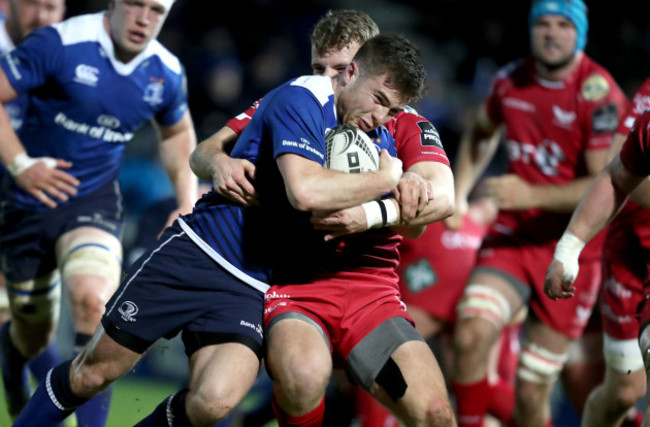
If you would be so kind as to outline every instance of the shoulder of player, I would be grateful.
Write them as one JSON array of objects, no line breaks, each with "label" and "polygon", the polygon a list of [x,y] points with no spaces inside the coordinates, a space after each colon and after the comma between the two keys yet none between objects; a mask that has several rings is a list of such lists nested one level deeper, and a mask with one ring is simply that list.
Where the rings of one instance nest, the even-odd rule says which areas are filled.
[{"label": "shoulder of player", "polygon": [[290,80],[285,86],[285,90],[288,92],[294,92],[301,89],[305,90],[318,100],[319,103],[324,106],[328,102],[330,101],[333,94],[333,88],[329,77],[321,76],[306,75]]},{"label": "shoulder of player", "polygon": [[585,55],[583,60],[579,68],[579,74],[577,80],[582,98],[586,101],[592,101],[597,102],[604,99],[621,98],[626,98],[621,88],[611,74],[602,66]]},{"label": "shoulder of player", "polygon": [[[104,47],[104,51],[112,52],[112,46],[107,46],[110,44],[110,40],[104,28],[103,20],[104,12],[82,15],[70,18],[51,26],[58,34],[64,47],[86,43],[96,43]],[[161,64],[173,74],[179,75],[183,75],[183,68],[180,60],[159,42],[154,39],[148,45],[138,64],[151,58],[158,58]],[[128,64],[123,68],[128,71],[138,65],[137,64]]]}]

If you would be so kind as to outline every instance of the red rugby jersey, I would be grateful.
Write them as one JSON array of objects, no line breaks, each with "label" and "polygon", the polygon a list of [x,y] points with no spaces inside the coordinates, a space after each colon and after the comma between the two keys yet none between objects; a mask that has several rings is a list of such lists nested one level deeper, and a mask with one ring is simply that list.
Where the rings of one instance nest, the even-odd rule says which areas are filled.
[{"label": "red rugby jersey", "polygon": [[[547,81],[538,77],[533,57],[507,65],[498,73],[486,102],[488,115],[496,123],[504,123],[506,128],[506,140],[509,162],[509,173],[514,173],[529,183],[560,185],[588,175],[583,157],[586,150],[606,149],[611,142],[613,134],[628,103],[625,95],[607,71],[588,57],[584,55],[575,70],[562,81]],[[570,218],[570,213],[557,213],[535,209],[519,211],[501,211],[493,229],[515,234],[536,244],[551,243],[559,238]],[[591,241],[583,253],[582,257],[598,257],[602,246],[602,236]]]}]

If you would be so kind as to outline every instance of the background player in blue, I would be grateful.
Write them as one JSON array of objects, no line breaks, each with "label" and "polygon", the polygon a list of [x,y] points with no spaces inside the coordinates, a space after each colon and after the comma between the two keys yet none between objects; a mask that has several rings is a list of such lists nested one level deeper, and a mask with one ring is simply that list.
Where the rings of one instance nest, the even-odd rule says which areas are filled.
[{"label": "background player in blue", "polygon": [[[62,20],[66,9],[64,0],[9,0],[3,2],[3,16],[0,16],[0,56],[12,50],[34,29],[49,25]],[[30,371],[38,381],[42,381],[49,369],[63,361],[55,339],[41,354],[29,363]],[[15,131],[19,130],[23,122],[24,109],[27,101],[27,96],[23,95],[6,104],[5,109],[11,120],[11,124]],[[4,275],[0,272],[0,325],[10,318],[9,303],[6,291]],[[10,414],[18,411],[12,408],[13,400],[7,399]],[[4,167],[0,166],[0,174],[5,172]],[[5,398],[10,397],[5,391]]]},{"label": "background player in blue", "polygon": [[[416,51],[408,41],[397,35],[382,35],[368,41],[336,82],[321,76],[304,76],[288,82],[265,96],[255,116],[236,144],[232,155],[245,157],[256,165],[259,205],[249,208],[238,205],[212,191],[197,203],[192,214],[183,216],[163,234],[160,246],[142,256],[132,268],[109,303],[97,336],[77,358],[54,369],[44,385],[37,390],[14,426],[41,425],[59,421],[85,400],[131,369],[148,347],[160,337],[170,337],[182,330],[190,367],[189,389],[173,394],[139,425],[181,425],[208,426],[225,417],[244,397],[257,376],[261,354],[263,301],[269,275],[268,265],[254,262],[266,259],[271,249],[283,253],[282,241],[264,241],[264,228],[275,228],[274,214],[288,214],[279,225],[287,233],[301,232],[291,221],[297,216],[309,219],[309,211],[350,207],[376,198],[396,188],[402,173],[402,162],[382,150],[379,171],[365,174],[347,174],[325,169],[325,133],[339,122],[370,130],[386,122],[408,102],[420,96],[424,85],[424,71]],[[212,153],[200,152],[192,157],[194,170],[201,179],[211,179],[215,173]]]},{"label": "background player in blue", "polygon": [[[189,212],[197,195],[197,180],[188,166],[188,158],[196,143],[192,122],[187,106],[183,68],[177,58],[155,40],[174,0],[118,0],[110,2],[108,11],[74,18],[34,32],[14,50],[0,60],[0,101],[4,103],[27,91],[31,94],[24,125],[17,136],[13,131],[4,109],[0,109],[0,157],[7,168],[2,188],[3,205],[0,238],[2,267],[7,277],[12,316],[11,326],[2,328],[5,385],[18,398],[27,399],[22,374],[25,362],[40,352],[52,337],[57,327],[58,302],[62,281],[70,298],[77,345],[81,347],[90,339],[104,311],[104,305],[119,283],[122,251],[120,242],[122,211],[117,177],[125,145],[139,126],[153,118],[159,126],[161,137],[161,156],[176,192],[180,211]],[[105,414],[109,404],[96,401]],[[90,415],[101,416],[101,412],[87,407]],[[102,425],[104,420],[94,419],[88,425]]]}]

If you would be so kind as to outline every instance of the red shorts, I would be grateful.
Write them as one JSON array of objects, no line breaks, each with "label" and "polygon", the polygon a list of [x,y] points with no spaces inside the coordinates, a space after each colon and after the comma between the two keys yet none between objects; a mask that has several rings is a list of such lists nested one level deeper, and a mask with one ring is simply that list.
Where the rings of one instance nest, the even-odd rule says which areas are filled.
[{"label": "red shorts", "polygon": [[645,270],[645,260],[641,265],[632,258],[624,262],[620,261],[611,261],[605,258],[603,264],[603,284],[601,290],[601,314],[603,331],[610,336],[618,340],[637,339],[639,332],[639,321],[637,317],[637,309],[643,298],[643,285]]},{"label": "red shorts", "polygon": [[495,270],[498,274],[505,273],[509,278],[512,285],[519,290],[523,298],[526,293],[530,292],[529,306],[533,313],[545,324],[554,330],[571,338],[578,338],[586,326],[597,298],[601,275],[601,260],[581,260],[579,274],[575,284],[577,290],[573,298],[554,301],[547,297],[543,292],[546,272],[553,258],[555,243],[538,246],[507,236],[502,235],[497,237],[493,236],[485,239],[483,246],[479,252],[477,262],[477,268]]},{"label": "red shorts", "polygon": [[476,255],[486,229],[474,223],[467,217],[461,230],[448,230],[442,222],[429,224],[422,235],[416,239],[403,239],[400,248],[400,263],[397,269],[400,279],[400,290],[403,301],[409,306],[418,307],[433,317],[451,324],[455,322],[456,314],[456,306],[463,293],[467,279],[476,259]]},{"label": "red shorts", "polygon": [[264,316],[265,329],[275,317],[290,312],[296,312],[308,317],[320,326],[328,338],[336,367],[343,367],[343,363],[354,346],[376,327],[388,319],[395,317],[403,317],[413,324],[412,320],[406,311],[406,305],[400,300],[396,276],[393,269],[382,270],[374,269],[371,274],[355,272],[337,272],[335,276],[324,279],[316,279],[309,284],[272,286],[266,293]]}]

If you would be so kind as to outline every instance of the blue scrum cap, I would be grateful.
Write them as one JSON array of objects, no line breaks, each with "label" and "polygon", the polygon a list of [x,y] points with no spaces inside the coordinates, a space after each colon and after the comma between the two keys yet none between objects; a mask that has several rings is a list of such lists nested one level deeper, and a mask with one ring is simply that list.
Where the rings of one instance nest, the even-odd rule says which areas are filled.
[{"label": "blue scrum cap", "polygon": [[582,0],[538,0],[533,3],[530,11],[529,24],[531,28],[535,22],[541,15],[550,14],[562,15],[572,21],[576,29],[577,37],[575,50],[584,50],[587,40],[586,38],[588,29],[587,10],[586,6]]}]

